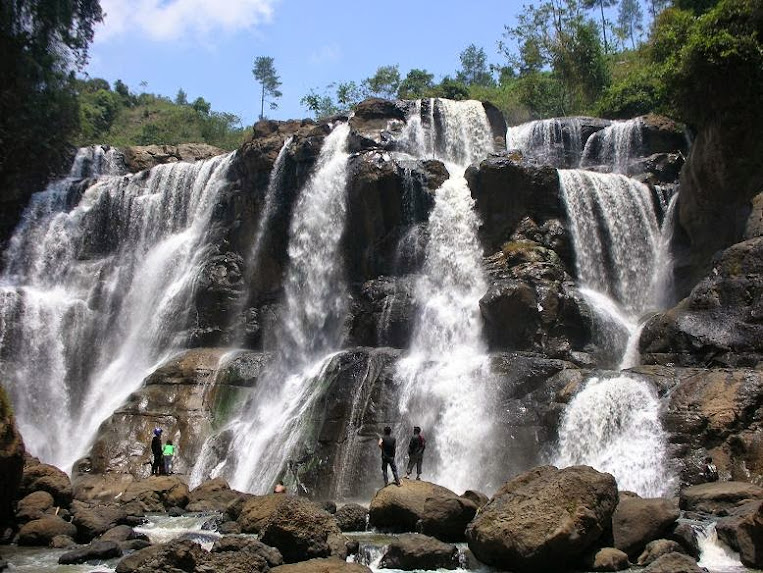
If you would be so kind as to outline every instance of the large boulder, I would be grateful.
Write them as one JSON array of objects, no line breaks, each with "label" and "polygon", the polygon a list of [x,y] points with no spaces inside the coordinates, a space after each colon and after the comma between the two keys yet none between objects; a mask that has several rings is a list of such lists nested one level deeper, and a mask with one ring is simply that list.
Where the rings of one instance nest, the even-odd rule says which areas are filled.
[{"label": "large boulder", "polygon": [[592,549],[603,536],[609,533],[613,513],[618,502],[617,484],[611,475],[599,472],[587,466],[578,466],[560,469],[550,466],[542,466],[529,471],[504,484],[487,505],[483,507],[467,529],[469,548],[480,561],[501,568],[520,571],[555,570],[568,568]]},{"label": "large boulder", "polygon": [[[434,500],[429,507],[429,523],[432,528],[436,528],[431,519],[436,515],[445,515],[449,518],[459,520],[460,526],[465,527],[470,518],[463,521],[464,514],[460,502],[465,502],[463,506],[470,505],[467,501],[460,498],[453,492],[441,486],[425,481],[402,480],[400,487],[390,486],[380,489],[371,501],[369,508],[369,524],[377,529],[398,532],[414,532],[420,526],[419,522],[427,515],[427,502],[430,498]],[[442,505],[448,505],[448,500],[453,500],[453,506],[444,509]]]},{"label": "large boulder", "polygon": [[189,492],[189,501],[186,507],[187,511],[194,512],[209,512],[213,511],[224,512],[226,508],[244,494],[231,489],[226,480],[222,477],[218,477],[204,482]]},{"label": "large boulder", "polygon": [[68,508],[73,498],[73,491],[71,481],[68,475],[60,469],[48,464],[40,463],[38,459],[33,457],[26,457],[19,495],[24,496],[35,491],[46,491],[51,494],[56,505],[64,508]]},{"label": "large boulder", "polygon": [[173,507],[185,507],[189,502],[189,487],[177,476],[152,476],[147,479],[133,482],[127,488],[121,498],[122,503],[136,502],[146,512],[161,512]]},{"label": "large boulder", "polygon": [[424,510],[419,523],[420,531],[425,534],[436,538],[440,540],[453,542],[464,541],[466,527],[476,514],[477,510],[476,504],[466,498],[459,496],[445,495],[441,492],[436,492],[433,496],[427,497],[424,503]]},{"label": "large boulder", "polygon": [[279,566],[283,564],[283,558],[279,550],[250,537],[233,535],[228,535],[221,538],[215,542],[211,550],[212,553],[238,552],[243,551],[251,552],[256,554],[263,558],[271,568]]},{"label": "large boulder", "polygon": [[26,496],[18,502],[16,512],[16,521],[19,523],[25,523],[33,520],[42,518],[44,514],[48,513],[54,506],[54,499],[47,491],[36,491]]},{"label": "large boulder", "polygon": [[648,543],[644,550],[638,558],[637,564],[641,566],[645,566],[650,564],[664,555],[675,552],[680,553],[686,553],[682,546],[676,541],[665,539],[658,539]]},{"label": "large boulder", "polygon": [[740,559],[745,566],[753,568],[763,568],[763,502],[750,502],[732,511],[730,516],[719,519],[715,526],[719,538],[733,549],[739,553]]},{"label": "large boulder", "polygon": [[333,517],[328,513],[319,509],[311,502],[303,498],[287,497],[270,516],[261,528],[260,539],[263,543],[277,548],[283,556],[285,562],[292,563],[319,557],[329,557],[333,554],[331,537],[340,537],[340,532]]},{"label": "large boulder", "polygon": [[605,547],[596,551],[586,559],[586,567],[595,572],[604,571],[619,571],[627,569],[631,566],[627,554],[615,548],[609,547]]},{"label": "large boulder", "polygon": [[98,541],[94,541],[87,545],[72,550],[65,553],[59,557],[58,563],[64,565],[79,564],[96,560],[100,561],[122,556],[122,551],[118,543],[114,541],[102,540]]},{"label": "large boulder", "polygon": [[763,327],[757,318],[763,311],[762,298],[754,293],[763,292],[763,237],[755,237],[729,247],[713,260],[712,268],[681,302],[674,307],[648,321],[642,332],[639,347],[647,362],[661,362],[668,361],[686,366],[755,366],[763,357]]},{"label": "large boulder", "polygon": [[459,567],[458,550],[456,546],[425,535],[409,534],[404,534],[396,537],[388,546],[380,562],[380,567],[386,569],[420,570],[449,569],[455,569]]},{"label": "large boulder", "polygon": [[717,513],[727,511],[745,501],[750,500],[763,500],[763,488],[754,484],[743,482],[712,482],[686,488],[680,491],[680,506],[682,510],[710,513]]},{"label": "large boulder", "polygon": [[334,516],[341,531],[365,531],[369,513],[368,509],[361,505],[356,503],[348,503],[338,508]]},{"label": "large boulder", "polygon": [[78,501],[72,503],[71,510],[73,515],[72,522],[77,528],[78,537],[81,541],[88,542],[93,539],[102,535],[111,529],[123,523],[127,517],[127,513],[123,507],[116,505],[98,505],[94,506]]},{"label": "large boulder", "polygon": [[77,533],[77,528],[73,524],[66,521],[57,516],[51,515],[46,515],[40,519],[34,520],[25,524],[20,528],[18,536],[18,544],[29,546],[48,546],[55,536],[67,536],[71,538],[75,537]]},{"label": "large boulder", "polygon": [[23,474],[25,449],[23,441],[15,423],[10,402],[4,388],[0,385],[0,529],[10,524],[13,518],[13,502],[17,497]]},{"label": "large boulder", "polygon": [[682,553],[673,552],[662,556],[653,562],[644,569],[644,573],[706,573],[705,569],[698,566],[696,561],[692,558]]},{"label": "large boulder", "polygon": [[299,563],[283,565],[277,568],[271,569],[271,573],[371,573],[371,569],[359,563],[349,563],[341,559],[335,558],[317,558]]},{"label": "large boulder", "polygon": [[663,536],[674,525],[680,514],[679,508],[675,502],[667,499],[645,499],[633,497],[622,497],[612,517],[612,528],[615,548],[622,550],[632,558],[638,557],[648,543]]},{"label": "large boulder", "polygon": [[237,518],[237,521],[241,528],[242,533],[259,534],[263,527],[270,517],[286,500],[287,496],[283,494],[271,494],[262,496],[253,496],[247,499],[243,504]]}]

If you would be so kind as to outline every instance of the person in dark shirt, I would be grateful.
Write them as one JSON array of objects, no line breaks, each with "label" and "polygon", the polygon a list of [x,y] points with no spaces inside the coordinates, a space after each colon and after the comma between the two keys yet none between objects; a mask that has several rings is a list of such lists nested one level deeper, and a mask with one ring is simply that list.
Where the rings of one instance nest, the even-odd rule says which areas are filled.
[{"label": "person in dark shirt", "polygon": [[409,443],[408,450],[409,459],[406,472],[406,477],[410,477],[412,470],[415,464],[417,471],[417,475],[416,480],[420,480],[422,469],[423,453],[426,446],[426,442],[424,438],[421,434],[421,427],[415,426],[413,430],[414,434]]},{"label": "person in dark shirt", "polygon": [[163,458],[163,449],[161,437],[162,433],[161,428],[154,428],[153,437],[151,443],[151,449],[154,459],[151,468],[152,475],[159,475],[163,474],[164,467]]},{"label": "person in dark shirt", "polygon": [[712,458],[708,456],[704,461],[703,473],[703,477],[706,482],[715,482],[719,481],[719,476],[718,471],[716,466],[713,462]]},{"label": "person in dark shirt", "polygon": [[381,450],[382,466],[382,470],[384,481],[384,485],[388,486],[388,479],[387,466],[390,466],[393,474],[396,486],[400,486],[395,458],[396,450],[396,439],[391,436],[391,427],[388,426],[384,428],[384,434],[379,440],[378,445]]}]

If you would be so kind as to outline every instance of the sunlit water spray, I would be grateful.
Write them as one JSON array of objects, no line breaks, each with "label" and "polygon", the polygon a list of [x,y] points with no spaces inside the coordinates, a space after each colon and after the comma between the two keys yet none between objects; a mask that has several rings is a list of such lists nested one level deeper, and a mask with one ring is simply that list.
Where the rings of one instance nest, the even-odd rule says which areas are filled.
[{"label": "sunlit water spray", "polygon": [[[183,335],[195,281],[206,258],[212,230],[211,217],[219,192],[227,185],[227,173],[233,154],[197,163],[179,163],[157,167],[146,173],[122,176],[113,150],[86,147],[77,154],[71,176],[34,195],[5,253],[6,269],[0,281],[0,373],[11,395],[21,432],[31,453],[66,470],[86,451],[100,424],[132,393],[155,366],[184,346]],[[93,185],[82,177],[95,178]]]}]

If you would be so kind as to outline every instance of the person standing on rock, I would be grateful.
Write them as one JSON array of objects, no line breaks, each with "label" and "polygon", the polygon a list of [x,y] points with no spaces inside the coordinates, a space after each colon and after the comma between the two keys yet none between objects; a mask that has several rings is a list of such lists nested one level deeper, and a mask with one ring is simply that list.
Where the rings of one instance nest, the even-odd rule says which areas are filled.
[{"label": "person standing on rock", "polygon": [[176,449],[173,444],[172,440],[167,440],[166,444],[164,445],[163,450],[164,472],[168,475],[172,474],[172,469],[173,461]]},{"label": "person standing on rock", "polygon": [[426,445],[426,441],[421,434],[421,427],[415,426],[413,430],[413,436],[409,442],[408,451],[409,459],[406,472],[406,478],[410,477],[413,468],[415,463],[417,471],[416,481],[421,479],[423,455]]},{"label": "person standing on rock", "polygon": [[396,450],[396,440],[391,434],[391,427],[387,426],[384,429],[384,434],[379,440],[378,445],[381,450],[382,466],[382,470],[384,482],[384,486],[388,486],[388,479],[387,466],[389,465],[392,471],[396,485],[399,486],[401,485],[399,480],[397,468],[395,460]]},{"label": "person standing on rock", "polygon": [[164,471],[163,460],[163,450],[161,437],[162,433],[161,428],[154,428],[153,437],[151,443],[151,449],[154,459],[151,468],[151,475],[162,475]]}]

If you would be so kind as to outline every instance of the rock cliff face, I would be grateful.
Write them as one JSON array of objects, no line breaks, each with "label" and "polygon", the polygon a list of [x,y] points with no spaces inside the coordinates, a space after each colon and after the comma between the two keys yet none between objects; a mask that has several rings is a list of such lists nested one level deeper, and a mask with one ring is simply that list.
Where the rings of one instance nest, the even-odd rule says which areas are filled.
[{"label": "rock cliff face", "polygon": [[13,502],[17,497],[17,493],[21,483],[24,464],[24,443],[16,427],[10,402],[4,389],[0,385],[0,527],[5,527],[10,524],[13,514]]}]

